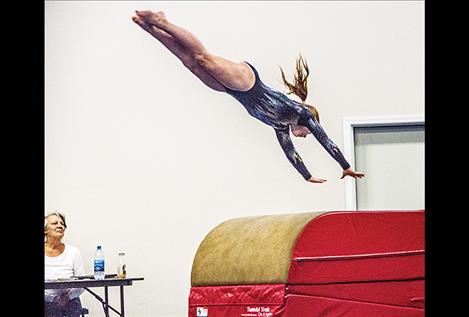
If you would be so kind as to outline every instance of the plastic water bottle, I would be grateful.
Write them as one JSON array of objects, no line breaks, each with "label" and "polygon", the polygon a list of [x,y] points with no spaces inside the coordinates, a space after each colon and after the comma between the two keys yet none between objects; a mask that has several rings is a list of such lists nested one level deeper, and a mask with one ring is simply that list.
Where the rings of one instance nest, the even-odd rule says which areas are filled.
[{"label": "plastic water bottle", "polygon": [[94,279],[99,280],[103,280],[105,277],[105,261],[104,254],[100,245],[98,245],[95,253],[94,262]]}]

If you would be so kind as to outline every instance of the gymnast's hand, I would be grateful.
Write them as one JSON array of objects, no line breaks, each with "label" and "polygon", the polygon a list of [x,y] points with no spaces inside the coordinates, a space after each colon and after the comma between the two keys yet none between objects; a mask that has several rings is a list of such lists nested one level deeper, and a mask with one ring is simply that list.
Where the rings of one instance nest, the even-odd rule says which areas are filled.
[{"label": "gymnast's hand", "polygon": [[365,175],[364,173],[360,172],[356,172],[352,169],[350,167],[348,168],[349,169],[343,170],[342,177],[339,179],[343,179],[345,176],[349,176],[355,178],[355,179],[364,177]]},{"label": "gymnast's hand", "polygon": [[327,180],[319,178],[312,176],[308,179],[307,180],[308,182],[317,183],[323,183],[327,181]]}]

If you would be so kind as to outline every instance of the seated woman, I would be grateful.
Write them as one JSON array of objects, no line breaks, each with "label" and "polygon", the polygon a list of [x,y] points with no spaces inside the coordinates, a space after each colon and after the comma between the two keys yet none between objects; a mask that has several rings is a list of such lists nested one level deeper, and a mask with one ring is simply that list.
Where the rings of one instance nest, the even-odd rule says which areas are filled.
[{"label": "seated woman", "polygon": [[240,102],[251,116],[274,128],[278,140],[286,156],[295,169],[302,175],[305,180],[314,183],[322,183],[327,180],[311,175],[294,147],[290,137],[290,130],[295,137],[305,137],[311,132],[325,149],[339,164],[343,170],[341,178],[348,176],[355,178],[363,177],[364,173],[354,171],[334,142],[327,135],[319,123],[319,115],[315,107],[304,103],[307,96],[307,78],[309,74],[308,66],[301,56],[297,61],[295,83],[291,84],[286,80],[282,70],[282,79],[289,89],[289,93],[294,93],[303,101],[300,103],[289,98],[284,94],[269,87],[262,82],[256,69],[250,64],[246,62],[234,62],[210,53],[192,33],[168,21],[163,12],[137,11],[132,20],[159,41],[170,51],[196,76],[207,86],[216,91],[228,93]]},{"label": "seated woman", "polygon": [[[75,276],[84,275],[84,269],[80,250],[69,244],[64,244],[62,240],[67,227],[64,215],[58,212],[54,212],[45,216],[44,230],[45,238],[45,280],[54,280],[60,278],[68,278]],[[81,314],[82,306],[79,296],[83,293],[84,289],[80,288],[73,288],[69,289],[45,289],[45,317],[79,317]]]}]

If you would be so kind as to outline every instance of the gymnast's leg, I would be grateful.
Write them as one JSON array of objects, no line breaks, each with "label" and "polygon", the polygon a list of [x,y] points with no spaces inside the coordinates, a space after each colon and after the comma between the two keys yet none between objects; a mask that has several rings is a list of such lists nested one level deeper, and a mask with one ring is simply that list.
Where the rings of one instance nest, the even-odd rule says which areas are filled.
[{"label": "gymnast's leg", "polygon": [[166,32],[151,25],[146,23],[142,18],[137,17],[133,17],[133,21],[157,39],[177,57],[183,64],[187,68],[195,75],[206,85],[211,88],[215,90],[224,92],[226,91],[225,87],[221,84],[202,68],[186,51],[182,46],[178,44],[172,36]]},{"label": "gymnast's leg", "polygon": [[140,11],[136,11],[137,16],[133,18],[135,22],[143,20],[147,26],[154,26],[153,30],[157,29],[164,32],[172,37],[177,44],[186,52],[189,57],[199,65],[216,80],[224,86],[234,90],[238,90],[243,91],[248,90],[254,85],[255,79],[253,71],[246,63],[242,62],[237,63],[215,55],[208,52],[207,50],[196,36],[184,29],[169,22],[166,18],[163,12]]}]

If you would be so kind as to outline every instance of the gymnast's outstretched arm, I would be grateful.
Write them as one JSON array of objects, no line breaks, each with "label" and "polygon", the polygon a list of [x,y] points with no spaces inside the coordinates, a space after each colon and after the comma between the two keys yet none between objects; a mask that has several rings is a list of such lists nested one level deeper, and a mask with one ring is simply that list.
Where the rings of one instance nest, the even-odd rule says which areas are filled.
[{"label": "gymnast's outstretched arm", "polygon": [[341,178],[342,180],[345,176],[349,176],[355,178],[362,178],[365,174],[361,172],[355,172],[345,158],[340,150],[334,142],[328,137],[326,133],[322,127],[310,113],[306,110],[300,114],[302,119],[302,123],[308,128],[313,135],[324,148],[339,164],[342,167],[343,171]]},{"label": "gymnast's outstretched arm", "polygon": [[310,182],[317,183],[322,183],[326,181],[325,179],[318,178],[311,175],[304,164],[300,156],[296,150],[291,140],[289,132],[289,128],[288,127],[284,129],[275,129],[276,136],[287,158],[296,170],[302,175],[304,179]]}]

